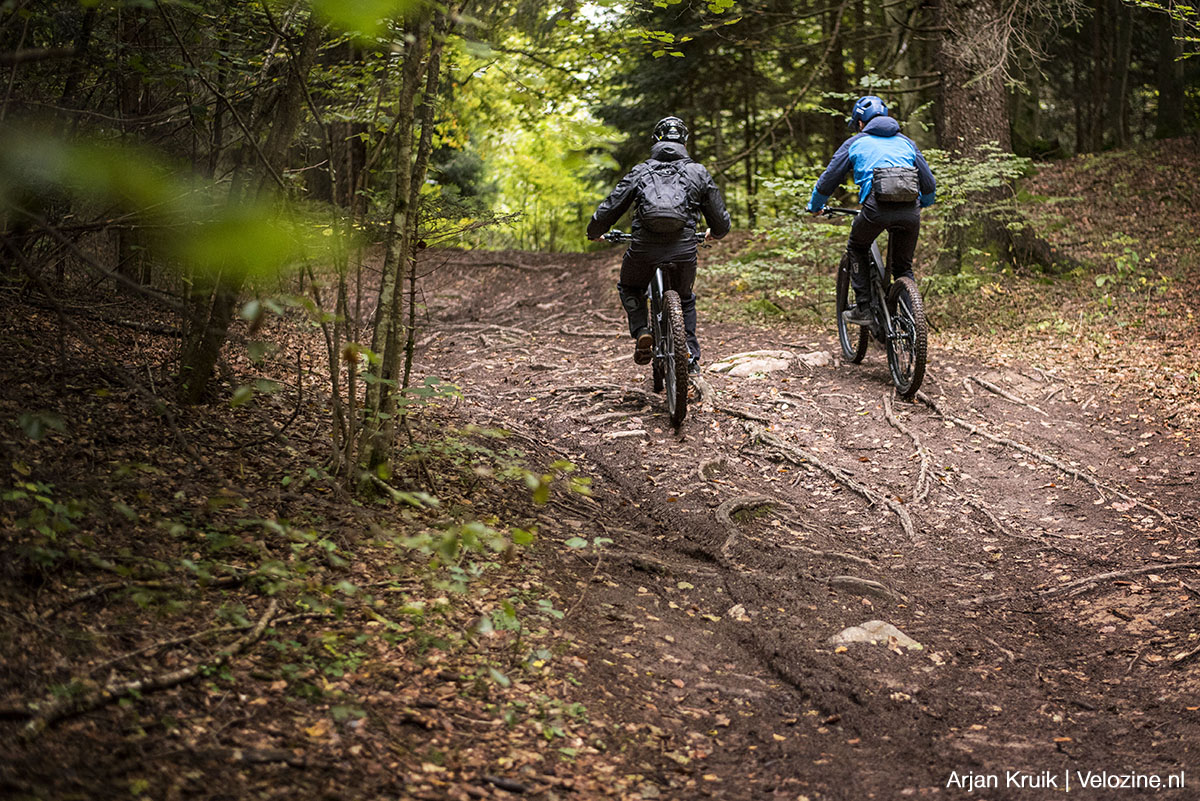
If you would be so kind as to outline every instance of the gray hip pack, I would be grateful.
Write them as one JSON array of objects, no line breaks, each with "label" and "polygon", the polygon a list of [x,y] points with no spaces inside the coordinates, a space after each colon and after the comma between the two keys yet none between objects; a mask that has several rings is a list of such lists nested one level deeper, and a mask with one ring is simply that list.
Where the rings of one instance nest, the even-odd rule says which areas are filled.
[{"label": "gray hip pack", "polygon": [[881,167],[873,170],[872,185],[872,192],[877,201],[889,203],[910,203],[916,201],[919,195],[919,181],[918,172],[915,167]]}]

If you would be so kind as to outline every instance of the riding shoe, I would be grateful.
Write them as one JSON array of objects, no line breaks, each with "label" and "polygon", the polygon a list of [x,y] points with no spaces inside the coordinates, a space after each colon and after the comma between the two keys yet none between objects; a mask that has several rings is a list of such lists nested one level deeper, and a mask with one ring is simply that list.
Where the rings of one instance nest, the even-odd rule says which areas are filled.
[{"label": "riding shoe", "polygon": [[688,363],[688,374],[696,374],[700,372],[700,360],[698,356],[690,356]]},{"label": "riding shoe", "polygon": [[856,304],[855,306],[845,310],[843,313],[843,321],[848,325],[853,325],[864,326],[872,324],[873,320],[869,306],[865,304]]},{"label": "riding shoe", "polygon": [[648,329],[642,329],[638,334],[636,338],[636,345],[634,355],[634,362],[640,365],[648,364],[652,360],[653,339],[652,335]]}]

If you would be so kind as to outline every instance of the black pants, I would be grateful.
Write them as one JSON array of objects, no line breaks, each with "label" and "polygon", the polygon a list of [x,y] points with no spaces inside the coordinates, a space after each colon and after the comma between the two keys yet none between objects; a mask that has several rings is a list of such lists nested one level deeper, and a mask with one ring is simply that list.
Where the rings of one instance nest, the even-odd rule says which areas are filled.
[{"label": "black pants", "polygon": [[667,289],[674,289],[680,294],[689,353],[699,359],[700,347],[696,333],[697,313],[693,286],[697,269],[697,251],[694,242],[666,244],[635,242],[624,253],[618,285],[618,292],[627,316],[631,336],[636,336],[641,329],[649,328],[649,316],[646,303],[650,283],[657,265],[667,263],[675,265],[674,269],[663,273]]},{"label": "black pants", "polygon": [[887,262],[893,279],[905,276],[913,277],[912,266],[920,228],[920,210],[917,204],[878,204],[873,196],[868,196],[852,226],[847,249],[853,260],[854,268],[850,274],[857,301],[865,302],[868,296],[869,277],[865,269],[869,261],[869,254],[872,243],[885,229],[889,233]]}]

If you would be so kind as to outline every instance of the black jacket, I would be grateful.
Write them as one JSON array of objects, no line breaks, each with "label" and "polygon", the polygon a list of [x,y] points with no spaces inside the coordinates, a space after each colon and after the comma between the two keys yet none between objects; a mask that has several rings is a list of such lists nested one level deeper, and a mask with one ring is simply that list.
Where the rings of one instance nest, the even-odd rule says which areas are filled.
[{"label": "black jacket", "polygon": [[638,240],[663,243],[692,238],[702,214],[714,237],[721,238],[729,232],[731,225],[730,217],[719,190],[708,171],[700,164],[691,160],[683,144],[668,141],[655,143],[650,150],[650,159],[638,165],[620,180],[614,190],[598,207],[587,227],[587,234],[590,239],[598,238],[612,227],[637,199],[637,189],[641,174],[655,162],[686,161],[684,175],[687,186],[688,222],[683,231],[677,234],[662,235],[643,229],[640,217],[640,209],[635,209],[631,229],[632,235]]}]

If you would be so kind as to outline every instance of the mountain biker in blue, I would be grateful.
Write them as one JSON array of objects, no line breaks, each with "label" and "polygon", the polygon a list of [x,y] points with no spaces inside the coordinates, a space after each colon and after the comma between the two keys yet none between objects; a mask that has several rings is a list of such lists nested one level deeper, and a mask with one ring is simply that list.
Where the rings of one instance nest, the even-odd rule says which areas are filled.
[{"label": "mountain biker in blue", "polygon": [[[863,96],[854,105],[848,126],[859,131],[840,146],[814,188],[806,211],[817,215],[851,169],[859,189],[860,212],[854,219],[845,256],[851,260],[851,282],[855,291],[856,305],[842,313],[846,324],[869,325],[873,319],[868,305],[869,277],[860,265],[867,265],[872,243],[884,229],[889,232],[889,258],[894,279],[904,276],[912,277],[912,264],[920,227],[920,210],[936,202],[936,181],[920,150],[912,140],[900,133],[900,126],[888,113],[886,105],[878,96]],[[909,168],[900,172],[909,191],[882,195],[872,189],[877,169]],[[894,190],[889,181],[888,192]]]},{"label": "mountain biker in blue", "polygon": [[[587,237],[594,241],[600,239],[632,205],[635,213],[631,224],[632,241],[623,258],[618,285],[618,293],[627,316],[631,336],[636,340],[634,359],[637,364],[647,364],[651,361],[653,342],[646,305],[647,291],[657,265],[670,262],[676,265],[674,287],[680,295],[690,356],[688,370],[693,373],[699,369],[700,347],[696,332],[696,299],[692,288],[697,270],[697,247],[694,236],[701,213],[708,226],[705,239],[720,239],[730,231],[731,221],[720,192],[708,171],[700,164],[691,160],[686,149],[689,131],[681,119],[670,116],[659,121],[653,131],[650,158],[636,166],[620,180],[612,192],[598,207],[587,227]],[[670,170],[666,165],[674,163],[678,168],[678,175],[673,177],[682,187],[675,230],[660,231],[645,214],[647,204],[644,196],[649,172]]]}]

